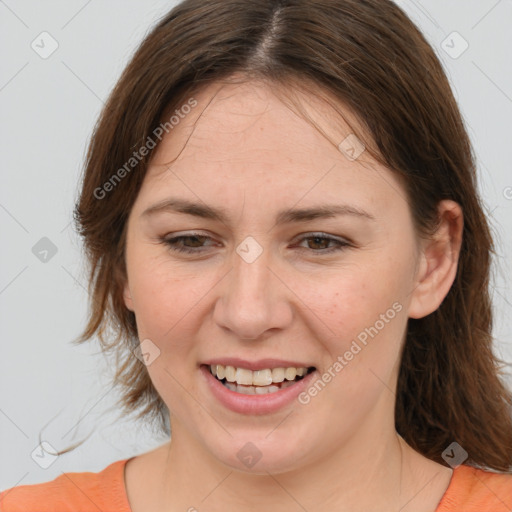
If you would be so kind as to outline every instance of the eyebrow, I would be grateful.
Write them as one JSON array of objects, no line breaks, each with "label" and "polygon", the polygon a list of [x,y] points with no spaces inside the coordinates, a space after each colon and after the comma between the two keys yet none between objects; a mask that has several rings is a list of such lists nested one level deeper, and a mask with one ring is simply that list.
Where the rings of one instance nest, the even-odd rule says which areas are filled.
[{"label": "eyebrow", "polygon": [[[311,221],[317,219],[332,218],[341,215],[349,215],[364,218],[375,221],[375,217],[371,214],[355,206],[343,204],[325,204],[323,205],[299,209],[285,209],[278,212],[275,223],[277,225],[289,223],[295,223]],[[164,212],[179,213],[216,221],[229,225],[229,221],[227,211],[221,208],[216,208],[203,204],[195,203],[185,199],[169,198],[158,203],[146,209],[141,215],[141,217],[149,217],[155,214]]]}]

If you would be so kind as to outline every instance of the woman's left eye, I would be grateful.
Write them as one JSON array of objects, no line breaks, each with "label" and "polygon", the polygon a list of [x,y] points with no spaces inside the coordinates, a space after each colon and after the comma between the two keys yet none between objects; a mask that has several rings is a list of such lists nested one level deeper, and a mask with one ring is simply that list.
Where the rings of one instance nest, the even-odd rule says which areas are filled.
[{"label": "woman's left eye", "polygon": [[[203,251],[202,242],[213,239],[205,235],[197,234],[191,234],[168,238],[163,238],[160,240],[173,250],[177,252],[192,253],[198,254]],[[307,247],[314,253],[320,253],[320,255],[339,251],[351,245],[347,240],[334,238],[321,233],[315,233],[302,237],[299,241],[310,241],[308,245],[324,246],[315,248]],[[183,245],[187,242],[191,242],[193,246]],[[337,244],[333,247],[326,247],[332,243]]]},{"label": "woman's left eye", "polygon": [[[303,238],[300,240],[312,240],[314,244],[323,245],[331,243],[338,244],[333,247],[327,248],[328,247],[319,248],[322,250],[322,254],[331,253],[329,252],[339,251],[346,247],[350,245],[347,241],[340,239],[335,238],[321,234],[313,234]],[[319,252],[318,250],[313,252]]]}]

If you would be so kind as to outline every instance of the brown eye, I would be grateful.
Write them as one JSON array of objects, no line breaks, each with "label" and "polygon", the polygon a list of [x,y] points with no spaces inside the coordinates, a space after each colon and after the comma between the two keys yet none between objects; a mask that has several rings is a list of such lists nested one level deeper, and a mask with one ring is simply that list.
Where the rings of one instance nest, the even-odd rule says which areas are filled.
[{"label": "brown eye", "polygon": [[203,247],[203,243],[208,240],[211,240],[211,238],[207,236],[198,234],[192,234],[188,235],[184,235],[170,238],[165,238],[161,240],[164,243],[171,248],[171,250],[179,252],[192,253],[198,253],[203,251],[199,250]]},{"label": "brown eye", "polygon": [[[320,255],[342,250],[350,245],[347,241],[322,234],[314,234],[302,238],[301,241],[307,241],[307,247],[304,248],[309,250]],[[335,244],[334,247],[329,247],[329,244]]]},{"label": "brown eye", "polygon": [[[311,237],[307,239],[311,242],[309,242],[309,248],[314,249],[327,249],[329,244],[331,240],[323,237]],[[315,245],[318,247],[316,247],[312,247],[311,245],[315,246]],[[319,247],[318,246],[322,246],[323,247]],[[312,245],[311,243],[312,240]]]}]

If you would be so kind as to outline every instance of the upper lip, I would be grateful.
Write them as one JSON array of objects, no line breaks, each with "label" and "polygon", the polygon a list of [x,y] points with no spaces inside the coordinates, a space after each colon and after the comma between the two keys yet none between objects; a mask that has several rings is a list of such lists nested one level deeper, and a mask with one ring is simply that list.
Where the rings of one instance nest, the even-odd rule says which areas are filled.
[{"label": "upper lip", "polygon": [[294,361],[271,358],[262,359],[250,361],[239,358],[228,357],[226,358],[213,358],[203,362],[204,365],[215,365],[232,366],[238,368],[244,368],[254,371],[266,369],[283,368],[295,367],[296,368],[309,368],[313,366],[311,364]]}]

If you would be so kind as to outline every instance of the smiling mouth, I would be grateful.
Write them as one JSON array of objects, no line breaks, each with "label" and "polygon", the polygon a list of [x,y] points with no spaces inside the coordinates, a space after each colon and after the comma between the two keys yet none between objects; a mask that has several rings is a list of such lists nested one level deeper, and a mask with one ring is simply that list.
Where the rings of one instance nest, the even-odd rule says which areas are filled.
[{"label": "smiling mouth", "polygon": [[287,368],[281,368],[265,369],[253,371],[243,368],[236,368],[232,366],[216,365],[209,365],[208,367],[211,374],[224,386],[231,391],[242,394],[249,395],[263,395],[277,392],[293,385],[315,370],[315,367]]}]

